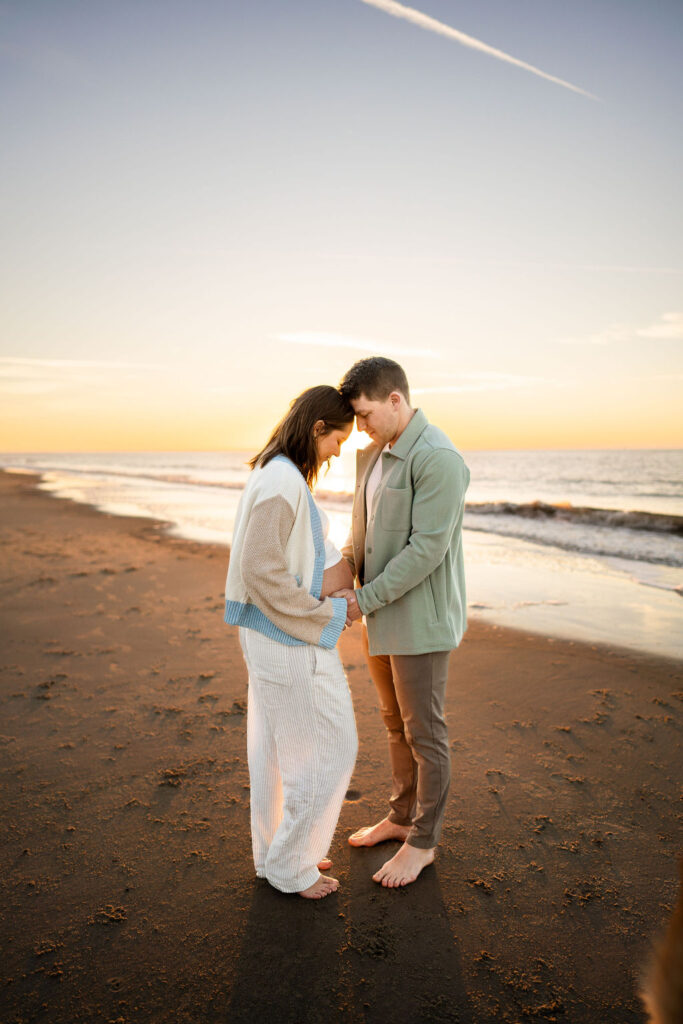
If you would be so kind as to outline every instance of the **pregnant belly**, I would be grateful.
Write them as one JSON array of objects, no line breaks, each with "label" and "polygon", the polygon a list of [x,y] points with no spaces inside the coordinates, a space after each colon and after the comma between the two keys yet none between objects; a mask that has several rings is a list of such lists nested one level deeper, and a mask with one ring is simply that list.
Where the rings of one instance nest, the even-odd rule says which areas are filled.
[{"label": "pregnant belly", "polygon": [[328,596],[340,589],[349,588],[353,588],[353,579],[350,568],[346,560],[342,558],[339,562],[324,571],[321,598]]}]

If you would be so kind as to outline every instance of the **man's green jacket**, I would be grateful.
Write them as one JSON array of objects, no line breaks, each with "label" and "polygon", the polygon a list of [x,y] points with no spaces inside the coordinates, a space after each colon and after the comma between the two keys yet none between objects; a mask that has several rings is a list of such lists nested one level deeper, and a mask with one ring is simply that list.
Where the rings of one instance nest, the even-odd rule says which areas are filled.
[{"label": "man's green jacket", "polygon": [[342,551],[361,586],[355,593],[361,610],[366,616],[370,654],[419,654],[456,648],[466,628],[466,596],[462,540],[464,501],[470,473],[461,455],[443,432],[431,424],[418,408],[392,448],[382,454],[383,465],[381,482],[375,493],[371,510],[365,508],[365,485],[381,450],[374,444],[358,452],[351,537]]}]

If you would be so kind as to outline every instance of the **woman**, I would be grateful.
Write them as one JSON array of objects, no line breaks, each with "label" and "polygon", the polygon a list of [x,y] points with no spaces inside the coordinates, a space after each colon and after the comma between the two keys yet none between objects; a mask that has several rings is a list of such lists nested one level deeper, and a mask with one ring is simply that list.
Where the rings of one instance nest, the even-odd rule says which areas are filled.
[{"label": "woman", "polygon": [[250,461],[252,471],[238,507],[227,579],[225,622],[240,626],[239,636],[249,675],[247,736],[251,791],[251,827],[255,872],[280,890],[319,900],[338,888],[338,881],[319,872],[331,865],[326,857],[355,761],[357,741],[351,696],[335,645],[347,621],[347,600],[328,596],[341,587],[352,586],[350,568],[327,538],[327,518],[314,502],[311,491],[323,463],[338,455],[353,426],[353,409],[332,386],[316,386],[299,395],[262,450]]}]

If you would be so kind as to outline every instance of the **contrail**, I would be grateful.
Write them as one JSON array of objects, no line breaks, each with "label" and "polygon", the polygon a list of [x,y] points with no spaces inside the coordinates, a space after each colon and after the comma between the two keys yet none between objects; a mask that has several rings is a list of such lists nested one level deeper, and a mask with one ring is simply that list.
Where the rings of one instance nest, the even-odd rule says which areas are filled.
[{"label": "contrail", "polygon": [[361,2],[374,7],[396,17],[413,23],[426,30],[431,31],[454,40],[462,45],[479,51],[502,61],[509,63],[591,99],[599,99],[596,96],[568,82],[547,73],[527,63],[509,55],[412,8],[403,5],[393,0],[361,0]]}]

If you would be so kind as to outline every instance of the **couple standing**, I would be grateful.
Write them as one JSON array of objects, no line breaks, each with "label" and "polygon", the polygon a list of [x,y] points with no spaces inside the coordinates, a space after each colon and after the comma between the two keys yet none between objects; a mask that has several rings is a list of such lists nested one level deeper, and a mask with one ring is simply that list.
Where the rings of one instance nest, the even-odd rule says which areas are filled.
[{"label": "couple standing", "polygon": [[[251,461],[252,470],[237,512],[227,580],[225,621],[237,626],[249,676],[247,736],[251,791],[251,832],[256,872],[279,890],[317,899],[338,889],[338,880],[320,873],[332,866],[327,855],[356,759],[357,739],[351,696],[336,648],[342,629],[363,616],[362,642],[388,734],[392,779],[389,815],[376,825],[363,827],[348,838],[352,846],[371,846],[391,839],[403,844],[372,878],[386,887],[406,886],[433,860],[441,830],[450,780],[450,754],[444,710],[449,653],[460,643],[467,622],[461,524],[470,471],[444,432],[429,424],[422,410],[411,408],[408,382],[402,368],[392,360],[375,356],[355,363],[337,389],[326,386],[310,388],[296,399],[263,448]],[[373,442],[358,454],[351,534],[341,553],[329,541],[327,518],[310,493],[322,465],[336,455],[351,432],[354,417]]]}]

